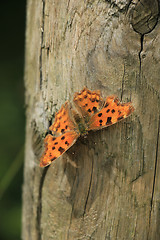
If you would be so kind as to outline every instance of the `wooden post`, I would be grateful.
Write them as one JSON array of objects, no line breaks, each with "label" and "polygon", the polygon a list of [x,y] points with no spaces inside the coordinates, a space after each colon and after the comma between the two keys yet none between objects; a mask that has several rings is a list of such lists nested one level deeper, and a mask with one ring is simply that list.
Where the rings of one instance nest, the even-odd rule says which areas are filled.
[{"label": "wooden post", "polygon": [[[154,0],[133,1],[77,0],[27,0],[27,7],[25,79],[26,95],[26,146],[23,193],[23,227],[22,236],[23,240],[76,240],[80,239],[115,240],[128,240],[132,239],[143,240],[160,240],[160,142],[159,138],[160,118],[160,31],[158,19],[158,1]],[[132,101],[136,111],[127,119],[106,129],[90,133],[86,139],[79,139],[63,156],[54,162],[48,168],[40,169],[39,164],[39,159],[43,146],[43,139],[54,114],[67,99],[72,100],[74,92],[81,90],[85,86],[92,90],[99,89],[104,97],[114,94],[124,101]],[[72,161],[77,167],[70,163]]]}]

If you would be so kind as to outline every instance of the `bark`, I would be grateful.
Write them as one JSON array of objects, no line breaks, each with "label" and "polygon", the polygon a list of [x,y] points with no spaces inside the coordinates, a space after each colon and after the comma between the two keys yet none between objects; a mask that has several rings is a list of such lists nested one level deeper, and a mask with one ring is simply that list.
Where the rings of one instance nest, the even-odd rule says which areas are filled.
[{"label": "bark", "polygon": [[[22,239],[27,240],[43,240],[63,239],[67,240],[90,239],[125,239],[150,240],[160,239],[160,142],[159,138],[160,120],[160,89],[159,85],[160,67],[160,34],[158,18],[159,5],[157,0],[134,1],[124,0],[120,1],[90,0],[81,1],[75,0],[27,0],[26,52],[25,73],[26,99],[26,146],[23,195],[23,222]],[[67,99],[72,100],[74,92],[81,90],[85,86],[92,90],[100,89],[104,97],[115,94],[123,101],[132,101],[136,111],[128,119],[106,129],[90,133],[86,139],[79,139],[63,156],[54,162],[47,168],[43,169],[39,168],[39,158],[43,148],[43,139],[50,123],[54,118],[54,114]]]}]

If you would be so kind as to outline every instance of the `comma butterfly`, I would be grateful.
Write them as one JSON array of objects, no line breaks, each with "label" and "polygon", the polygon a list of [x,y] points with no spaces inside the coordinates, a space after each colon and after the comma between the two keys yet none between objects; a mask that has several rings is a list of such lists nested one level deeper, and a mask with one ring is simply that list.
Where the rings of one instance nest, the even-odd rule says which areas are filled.
[{"label": "comma butterfly", "polygon": [[129,101],[129,103],[120,103],[117,97],[113,96],[107,97],[105,101],[101,96],[99,91],[91,91],[85,87],[80,93],[75,93],[73,101],[75,105],[75,109],[71,106],[69,102],[67,101],[56,114],[54,122],[49,128],[53,135],[49,134],[46,137],[44,141],[45,145],[45,150],[40,160],[40,166],[44,167],[48,165],[53,161],[59,157],[71,147],[76,141],[79,136],[83,136],[87,134],[91,130],[97,130],[111,125],[116,123],[130,115],[134,110],[134,108]]}]

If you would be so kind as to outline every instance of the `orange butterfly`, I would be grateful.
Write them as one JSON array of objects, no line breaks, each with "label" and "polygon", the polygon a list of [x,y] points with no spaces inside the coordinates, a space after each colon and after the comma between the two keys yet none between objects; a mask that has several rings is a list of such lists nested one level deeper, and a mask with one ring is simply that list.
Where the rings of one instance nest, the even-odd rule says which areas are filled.
[{"label": "orange butterfly", "polygon": [[97,130],[111,125],[116,123],[130,115],[134,111],[134,107],[129,103],[120,103],[117,97],[113,96],[108,97],[105,101],[101,98],[100,91],[91,91],[85,88],[79,93],[75,93],[73,101],[75,105],[76,109],[71,108],[70,102],[66,102],[56,114],[54,122],[49,128],[53,135],[49,134],[46,137],[44,141],[45,145],[45,150],[40,160],[40,166],[44,167],[48,165],[53,161],[59,157],[71,147],[76,141],[79,136],[85,135],[91,130]]}]

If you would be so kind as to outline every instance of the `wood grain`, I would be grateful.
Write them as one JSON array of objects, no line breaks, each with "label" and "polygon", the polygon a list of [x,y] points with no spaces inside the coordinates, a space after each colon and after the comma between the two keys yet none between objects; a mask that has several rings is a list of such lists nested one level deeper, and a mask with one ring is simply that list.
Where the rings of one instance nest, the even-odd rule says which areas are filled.
[{"label": "wood grain", "polygon": [[[125,0],[121,1],[88,0],[84,1],[45,0],[41,1],[35,0],[27,0],[27,7],[25,76],[26,98],[26,146],[23,193],[23,219],[22,240],[69,240],[88,239],[149,240],[160,240],[160,142],[159,138],[160,120],[160,89],[159,85],[160,67],[159,63],[160,59],[160,32],[159,21],[148,34],[135,31],[133,23],[137,23],[133,11],[137,6],[134,1]],[[55,113],[67,99],[72,100],[74,92],[81,90],[85,86],[93,90],[100,89],[104,97],[115,94],[123,101],[132,101],[135,111],[131,117],[107,129],[90,133],[86,139],[80,139],[59,159],[49,167],[42,170],[39,166],[39,160],[43,147],[43,139]],[[148,10],[148,6],[142,10]],[[138,16],[139,22],[142,19]]]}]

